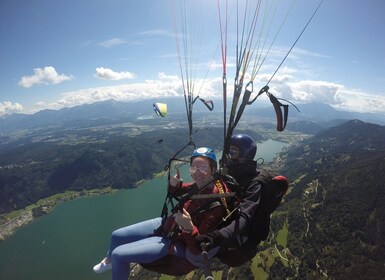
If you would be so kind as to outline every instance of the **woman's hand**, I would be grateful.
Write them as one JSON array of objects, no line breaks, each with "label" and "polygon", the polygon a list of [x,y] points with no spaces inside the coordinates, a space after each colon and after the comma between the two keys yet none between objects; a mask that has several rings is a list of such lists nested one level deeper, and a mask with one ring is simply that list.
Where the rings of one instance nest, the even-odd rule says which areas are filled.
[{"label": "woman's hand", "polygon": [[176,173],[172,178],[171,176],[169,184],[173,187],[175,187],[179,185],[179,184],[184,180],[180,179],[180,173],[178,168],[176,168]]},{"label": "woman's hand", "polygon": [[181,179],[176,176],[178,175],[176,175],[170,178],[170,185],[174,187],[178,186],[182,181]]},{"label": "woman's hand", "polygon": [[175,217],[175,221],[182,230],[189,231],[193,231],[194,227],[193,223],[192,222],[190,214],[185,210],[187,209],[183,209],[183,212],[180,211],[176,213]]}]

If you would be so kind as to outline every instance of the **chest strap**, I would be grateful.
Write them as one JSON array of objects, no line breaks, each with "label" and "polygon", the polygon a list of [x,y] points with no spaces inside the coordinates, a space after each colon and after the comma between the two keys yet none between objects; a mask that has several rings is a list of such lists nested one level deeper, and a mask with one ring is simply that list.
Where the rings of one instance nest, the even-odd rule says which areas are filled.
[{"label": "chest strap", "polygon": [[[218,179],[214,181],[214,184],[217,189],[219,193],[223,195],[225,193],[224,188],[222,182]],[[230,213],[229,208],[228,210],[227,202],[225,197],[221,197],[220,199],[223,206],[225,207],[226,211],[226,215],[229,215]]]}]

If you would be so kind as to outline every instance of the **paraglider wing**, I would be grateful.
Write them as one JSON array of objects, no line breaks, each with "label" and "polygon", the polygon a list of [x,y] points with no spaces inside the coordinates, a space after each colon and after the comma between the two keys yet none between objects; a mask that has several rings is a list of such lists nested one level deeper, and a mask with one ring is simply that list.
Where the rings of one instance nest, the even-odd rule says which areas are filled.
[{"label": "paraglider wing", "polygon": [[153,108],[156,114],[162,117],[165,117],[167,113],[167,104],[163,103],[154,103],[153,106]]}]

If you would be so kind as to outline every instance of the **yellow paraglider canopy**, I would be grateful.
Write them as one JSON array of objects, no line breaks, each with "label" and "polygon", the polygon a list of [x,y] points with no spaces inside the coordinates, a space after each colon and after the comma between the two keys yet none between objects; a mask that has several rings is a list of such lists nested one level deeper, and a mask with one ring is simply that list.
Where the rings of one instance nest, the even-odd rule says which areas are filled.
[{"label": "yellow paraglider canopy", "polygon": [[154,110],[158,116],[165,117],[167,113],[167,104],[163,103],[154,103],[153,106]]}]

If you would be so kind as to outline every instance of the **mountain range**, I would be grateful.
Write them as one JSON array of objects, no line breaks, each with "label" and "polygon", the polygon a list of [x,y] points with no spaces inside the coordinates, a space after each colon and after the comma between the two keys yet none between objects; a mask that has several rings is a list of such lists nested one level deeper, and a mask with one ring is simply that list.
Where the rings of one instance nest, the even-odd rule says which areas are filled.
[{"label": "mountain range", "polygon": [[[121,102],[113,100],[109,100],[57,110],[43,110],[33,114],[18,114],[4,115],[0,117],[0,134],[5,134],[19,130],[51,126],[62,126],[76,127],[99,124],[111,124],[137,120],[140,116],[155,116],[153,109],[153,101]],[[379,124],[385,124],[385,115],[381,114],[348,112],[344,111],[338,111],[329,105],[320,103],[310,103],[298,105],[300,112],[290,105],[289,114],[289,123],[292,128],[296,128],[295,124],[297,121],[316,122],[323,127],[329,127],[350,119],[359,119],[363,121]],[[183,100],[179,99],[167,99],[168,111],[167,119],[171,121],[175,118],[185,117],[185,105]],[[270,107],[246,108],[244,115],[246,117],[256,117],[259,119],[275,119],[274,109],[271,105]],[[218,99],[213,111],[209,112],[203,104],[195,102],[194,109],[196,116],[205,116],[211,114],[222,118],[223,112],[219,107],[223,106]]]}]

